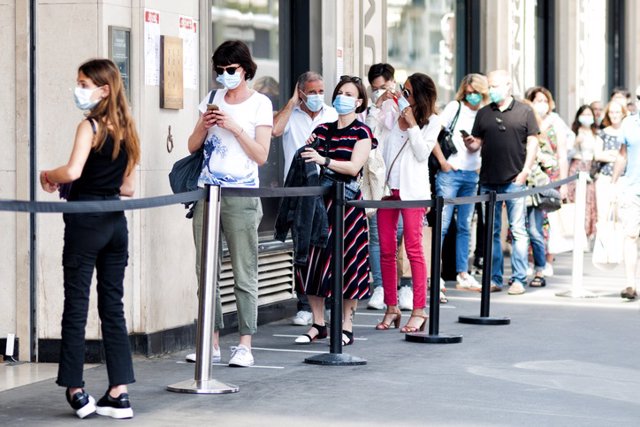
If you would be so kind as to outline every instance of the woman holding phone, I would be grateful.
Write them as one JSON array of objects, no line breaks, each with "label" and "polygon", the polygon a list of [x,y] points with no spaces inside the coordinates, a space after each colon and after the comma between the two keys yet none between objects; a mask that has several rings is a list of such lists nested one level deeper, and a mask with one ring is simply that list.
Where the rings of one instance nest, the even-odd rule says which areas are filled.
[{"label": "woman holding phone", "polygon": [[[66,388],[66,398],[78,417],[83,418],[95,412],[114,418],[132,418],[133,414],[126,385],[135,381],[123,305],[123,280],[128,258],[128,235],[126,218],[123,211],[117,212],[63,214],[65,224],[63,256],[64,290],[60,356],[57,384]],[[40,180],[43,190],[53,192],[63,184],[73,183],[66,197],[70,201],[91,201],[118,200],[121,195],[130,196],[134,193],[135,167],[140,157],[139,140],[124,92],[121,75],[116,65],[108,59],[93,59],[79,66],[74,96],[77,107],[88,112],[77,128],[73,149],[68,163],[55,169],[40,172]],[[98,306],[109,384],[108,390],[98,402],[84,390],[83,369],[85,350],[85,328],[87,320],[91,282],[94,269],[97,277]]]},{"label": "woman holding phone", "polygon": [[[189,152],[204,149],[204,161],[198,185],[212,184],[224,187],[259,188],[258,167],[266,162],[269,151],[273,121],[272,104],[268,97],[249,88],[247,81],[254,78],[257,68],[245,43],[234,40],[222,43],[215,51],[212,58],[213,68],[223,89],[217,90],[210,102],[211,92],[199,105],[201,114],[188,141]],[[252,335],[257,332],[258,268],[258,229],[262,216],[261,200],[256,197],[222,197],[220,219],[222,231],[228,247],[233,268],[234,286],[238,315],[239,345],[232,348],[229,366],[248,367],[255,363],[251,350]],[[200,278],[200,257],[202,236],[203,208],[202,203],[196,203],[192,224],[196,254],[196,274]],[[220,361],[219,331],[223,326],[220,292],[216,292],[215,323],[212,354],[214,361]],[[189,354],[186,360],[195,361],[195,354]]]}]

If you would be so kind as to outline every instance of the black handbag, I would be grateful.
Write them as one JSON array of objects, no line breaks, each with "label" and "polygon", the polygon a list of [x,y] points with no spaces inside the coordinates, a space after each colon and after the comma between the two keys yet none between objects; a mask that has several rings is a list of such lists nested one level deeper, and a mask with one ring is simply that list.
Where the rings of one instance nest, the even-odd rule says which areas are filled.
[{"label": "black handbag", "polygon": [[554,189],[547,189],[540,192],[541,193],[536,193],[531,196],[532,202],[532,206],[544,211],[548,212],[552,212],[556,211],[560,209],[562,205],[561,196],[558,190]]},{"label": "black handbag", "polygon": [[[449,126],[443,127],[438,135],[437,140],[445,159],[447,159],[453,154],[457,154],[457,149],[453,141],[453,130],[455,129],[462,105],[460,101],[458,101],[459,105],[456,114],[451,122]],[[429,168],[432,173],[440,169],[440,165],[434,154],[431,154],[429,158]]]}]

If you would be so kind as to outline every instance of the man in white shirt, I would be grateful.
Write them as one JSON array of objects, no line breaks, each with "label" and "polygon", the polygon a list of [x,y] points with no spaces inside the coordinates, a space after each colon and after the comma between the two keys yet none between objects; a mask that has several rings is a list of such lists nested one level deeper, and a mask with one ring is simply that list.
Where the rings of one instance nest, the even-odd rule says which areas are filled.
[{"label": "man in white shirt", "polygon": [[274,126],[271,133],[273,137],[282,136],[284,152],[284,177],[286,177],[296,151],[303,146],[315,128],[321,124],[336,121],[338,117],[336,110],[324,103],[324,82],[321,74],[311,71],[304,73],[299,77],[292,96],[283,109],[274,116]]},{"label": "man in white shirt", "polygon": [[[338,115],[335,109],[324,102],[324,82],[321,74],[311,71],[302,74],[298,79],[292,96],[283,109],[275,115],[272,137],[282,136],[284,156],[284,176],[285,180],[293,159],[297,150],[303,146],[315,128],[320,124],[337,121]],[[298,295],[298,312],[292,320],[293,324],[303,326],[312,324],[312,314],[306,295]]]}]

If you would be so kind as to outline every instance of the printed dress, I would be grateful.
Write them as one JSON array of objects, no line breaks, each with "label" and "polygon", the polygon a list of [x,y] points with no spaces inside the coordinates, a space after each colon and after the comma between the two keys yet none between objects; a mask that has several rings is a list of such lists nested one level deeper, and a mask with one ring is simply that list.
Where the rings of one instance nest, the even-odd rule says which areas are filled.
[{"label": "printed dress", "polygon": [[[344,236],[339,236],[344,242],[343,299],[361,299],[369,297],[368,228],[364,209],[347,205],[345,209],[344,222]],[[312,245],[309,250],[308,264],[303,266],[295,266],[295,283],[297,292],[314,296],[327,297],[331,296],[333,271],[332,254],[335,239],[333,222],[335,207],[332,195],[328,193],[323,200],[328,213],[329,225],[328,243],[323,249]],[[344,128],[337,130],[337,122],[322,124],[313,131],[316,135],[319,142],[317,149],[320,154],[338,161],[350,159],[356,143],[363,139],[371,139],[373,149],[376,143],[368,126],[355,119],[351,124]],[[362,195],[359,189],[354,200],[362,200]],[[357,178],[341,175],[337,175],[341,178],[347,180]]]}]

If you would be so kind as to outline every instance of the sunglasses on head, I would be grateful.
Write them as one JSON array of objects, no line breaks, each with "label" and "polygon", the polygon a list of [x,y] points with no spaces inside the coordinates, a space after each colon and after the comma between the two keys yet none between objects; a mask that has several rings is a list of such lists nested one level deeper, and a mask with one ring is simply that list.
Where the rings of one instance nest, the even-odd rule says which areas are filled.
[{"label": "sunglasses on head", "polygon": [[233,75],[240,66],[238,65],[230,65],[228,66],[217,66],[214,68],[216,73],[219,75],[221,75],[226,71],[229,75]]},{"label": "sunglasses on head", "polygon": [[342,75],[340,78],[340,81],[343,82],[350,82],[358,84],[362,82],[361,78],[357,76]]}]

